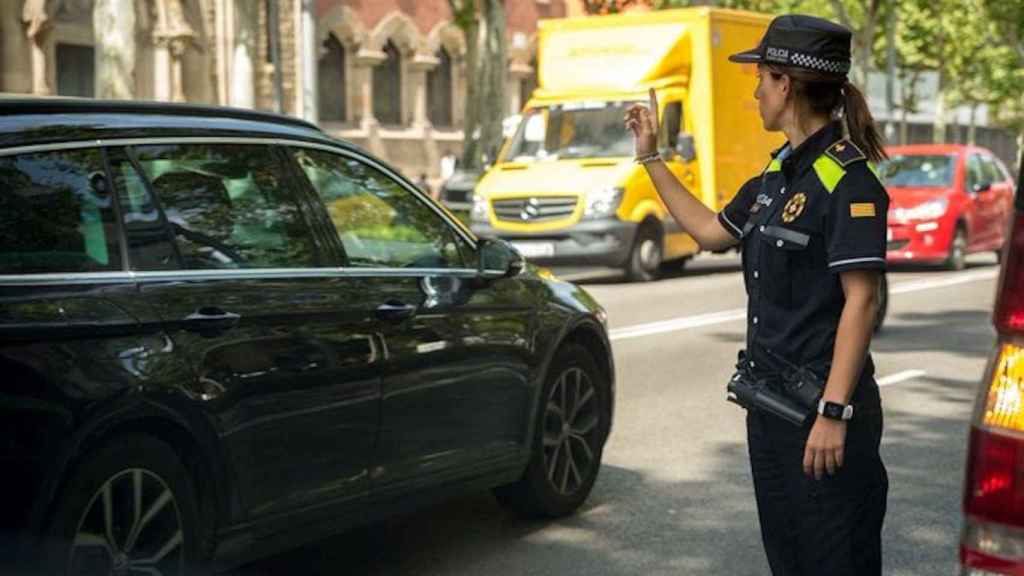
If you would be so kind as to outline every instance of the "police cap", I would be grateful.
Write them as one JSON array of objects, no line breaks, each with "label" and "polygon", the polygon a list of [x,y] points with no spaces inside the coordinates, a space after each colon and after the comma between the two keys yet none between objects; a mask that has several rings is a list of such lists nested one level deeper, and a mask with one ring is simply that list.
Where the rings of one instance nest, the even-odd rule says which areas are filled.
[{"label": "police cap", "polygon": [[845,27],[824,19],[803,15],[783,15],[775,18],[770,24],[764,36],[756,48],[735,54],[729,57],[732,62],[774,64],[804,69],[838,77],[845,77],[850,69],[851,57],[851,31]]}]

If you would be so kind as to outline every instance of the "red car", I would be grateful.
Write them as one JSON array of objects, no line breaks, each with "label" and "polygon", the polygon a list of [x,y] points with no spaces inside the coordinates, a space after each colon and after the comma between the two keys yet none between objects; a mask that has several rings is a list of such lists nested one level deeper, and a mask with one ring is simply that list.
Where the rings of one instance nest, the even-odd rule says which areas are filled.
[{"label": "red car", "polygon": [[[998,338],[977,395],[971,428],[963,493],[963,527],[960,546],[961,574],[966,576],[999,575],[1024,575],[1024,191],[1018,189],[1006,253],[1003,259],[993,319]],[[1022,157],[1022,179],[1024,179],[1024,155]]]},{"label": "red car", "polygon": [[907,262],[935,264],[958,270],[963,268],[966,255],[970,253],[1001,250],[1005,242],[1007,220],[1012,211],[1013,181],[1003,163],[987,149],[963,145],[913,145],[887,148],[890,159],[878,166],[890,196],[888,247],[887,257],[890,263]]}]

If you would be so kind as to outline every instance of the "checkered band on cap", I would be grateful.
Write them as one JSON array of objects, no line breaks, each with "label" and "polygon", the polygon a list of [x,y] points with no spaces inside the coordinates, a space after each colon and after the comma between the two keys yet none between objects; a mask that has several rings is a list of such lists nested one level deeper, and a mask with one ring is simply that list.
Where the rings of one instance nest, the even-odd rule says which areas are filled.
[{"label": "checkered band on cap", "polygon": [[789,60],[790,64],[813,70],[835,74],[844,75],[850,70],[850,63],[826,59],[810,55],[797,52],[791,52]]}]

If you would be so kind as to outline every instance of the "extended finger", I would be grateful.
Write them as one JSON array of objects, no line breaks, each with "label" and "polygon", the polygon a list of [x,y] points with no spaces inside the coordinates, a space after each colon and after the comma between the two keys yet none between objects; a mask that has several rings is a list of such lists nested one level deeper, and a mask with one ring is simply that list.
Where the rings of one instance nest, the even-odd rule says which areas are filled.
[{"label": "extended finger", "polygon": [[826,456],[824,451],[815,451],[814,462],[814,475],[815,479],[820,480],[825,472],[826,464],[825,460]]},{"label": "extended finger", "polygon": [[805,452],[803,460],[803,470],[806,476],[812,476],[814,468],[814,453],[813,449],[809,446],[805,447]]},{"label": "extended finger", "polygon": [[836,463],[836,468],[838,469],[842,467],[844,463],[844,450],[841,448],[834,450],[834,452]]},{"label": "extended finger", "polygon": [[838,466],[836,460],[835,455],[833,451],[824,451],[825,468],[830,476],[835,474],[838,469]]}]

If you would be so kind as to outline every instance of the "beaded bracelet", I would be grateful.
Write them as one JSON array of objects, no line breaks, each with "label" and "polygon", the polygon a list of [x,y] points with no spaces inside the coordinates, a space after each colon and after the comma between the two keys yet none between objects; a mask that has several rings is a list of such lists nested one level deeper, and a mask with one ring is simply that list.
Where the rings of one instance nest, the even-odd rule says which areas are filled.
[{"label": "beaded bracelet", "polygon": [[647,164],[652,162],[657,161],[662,159],[661,154],[656,152],[634,158],[634,162],[638,164]]}]

